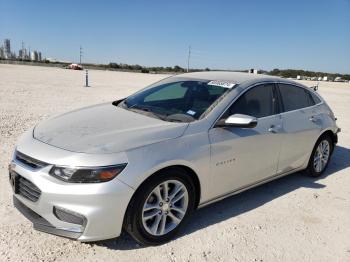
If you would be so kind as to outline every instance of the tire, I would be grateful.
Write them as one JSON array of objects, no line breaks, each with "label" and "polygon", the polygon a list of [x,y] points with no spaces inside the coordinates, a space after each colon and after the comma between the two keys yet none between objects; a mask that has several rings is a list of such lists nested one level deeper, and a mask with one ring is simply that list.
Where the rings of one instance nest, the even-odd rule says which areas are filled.
[{"label": "tire", "polygon": [[[179,232],[195,209],[195,187],[193,182],[189,175],[179,168],[172,168],[158,172],[145,181],[138,189],[129,204],[124,221],[124,229],[138,242],[143,245],[159,245],[167,242],[174,238]],[[167,196],[165,188],[169,189]],[[183,198],[179,198],[182,194]],[[178,190],[180,191],[175,194]]]},{"label": "tire", "polygon": [[[314,147],[311,155],[309,161],[308,166],[306,170],[306,174],[312,177],[318,177],[322,175],[322,174],[326,169],[330,161],[333,150],[334,145],[332,140],[330,136],[328,135],[322,135],[317,141]],[[328,148],[328,149],[322,153],[320,155],[321,149],[325,147],[326,144]],[[316,160],[317,156],[320,160],[319,164],[316,164]],[[325,155],[326,151],[328,152],[328,156],[326,160],[325,159]]]}]

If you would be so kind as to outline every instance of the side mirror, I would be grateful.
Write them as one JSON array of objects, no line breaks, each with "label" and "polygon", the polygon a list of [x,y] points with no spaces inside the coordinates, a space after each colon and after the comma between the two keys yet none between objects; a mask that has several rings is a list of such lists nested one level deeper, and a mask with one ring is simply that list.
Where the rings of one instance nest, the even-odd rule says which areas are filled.
[{"label": "side mirror", "polygon": [[215,127],[232,127],[249,128],[253,128],[257,126],[258,121],[256,117],[254,117],[247,115],[239,114],[235,114],[230,116],[226,119],[221,119],[216,123]]}]

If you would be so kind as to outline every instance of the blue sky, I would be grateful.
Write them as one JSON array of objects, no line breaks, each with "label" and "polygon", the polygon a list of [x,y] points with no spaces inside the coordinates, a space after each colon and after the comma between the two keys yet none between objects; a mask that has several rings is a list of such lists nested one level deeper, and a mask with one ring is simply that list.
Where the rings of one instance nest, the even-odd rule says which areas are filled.
[{"label": "blue sky", "polygon": [[261,69],[286,68],[314,70],[331,72],[350,73],[350,0],[311,0],[275,1],[271,0],[227,1],[184,1],[180,0],[172,1],[159,0],[145,1],[98,1],[62,0],[58,1],[28,0],[0,0],[0,40],[10,37],[13,49],[18,50],[22,40],[33,49],[41,50],[44,56],[64,60],[79,61],[79,44],[84,48],[84,61],[101,63],[118,62],[151,66],[186,66],[188,45],[193,47],[191,67],[197,68],[236,69],[257,68]]}]

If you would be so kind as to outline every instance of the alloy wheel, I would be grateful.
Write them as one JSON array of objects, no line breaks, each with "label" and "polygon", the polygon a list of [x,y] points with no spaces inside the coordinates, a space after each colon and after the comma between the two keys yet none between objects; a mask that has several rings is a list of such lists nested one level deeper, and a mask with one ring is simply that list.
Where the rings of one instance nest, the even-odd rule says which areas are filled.
[{"label": "alloy wheel", "polygon": [[156,186],[148,196],[143,206],[142,215],[142,222],[145,229],[148,233],[154,236],[161,236],[166,234],[173,230],[180,224],[184,217],[188,208],[189,198],[188,192],[186,186],[181,182],[177,180],[167,180]]},{"label": "alloy wheel", "polygon": [[323,171],[327,164],[329,159],[330,153],[330,145],[328,141],[326,140],[322,140],[319,144],[315,152],[314,156],[313,167],[314,165],[314,170],[319,173]]}]

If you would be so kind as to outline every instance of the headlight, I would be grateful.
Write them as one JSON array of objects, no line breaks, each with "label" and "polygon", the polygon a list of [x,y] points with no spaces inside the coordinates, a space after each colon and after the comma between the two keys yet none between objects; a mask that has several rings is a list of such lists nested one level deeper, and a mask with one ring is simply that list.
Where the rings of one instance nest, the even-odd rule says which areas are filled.
[{"label": "headlight", "polygon": [[76,168],[57,166],[53,166],[49,173],[53,176],[59,179],[67,182],[76,183],[93,183],[104,182],[109,181],[116,177],[125,168],[127,164],[121,164],[119,165],[102,167],[90,168]]}]

